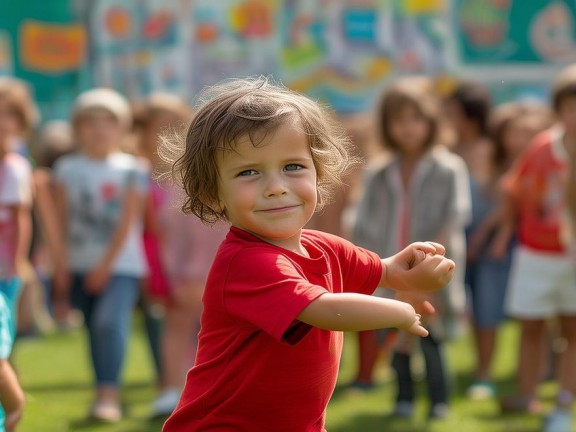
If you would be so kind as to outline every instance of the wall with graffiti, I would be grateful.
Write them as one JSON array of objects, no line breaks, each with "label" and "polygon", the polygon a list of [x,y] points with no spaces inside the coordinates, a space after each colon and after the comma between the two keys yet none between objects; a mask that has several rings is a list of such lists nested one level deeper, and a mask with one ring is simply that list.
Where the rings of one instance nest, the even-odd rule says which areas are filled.
[{"label": "wall with graffiti", "polygon": [[270,75],[291,87],[324,101],[342,113],[360,112],[370,108],[376,93],[396,76],[411,73],[424,73],[436,77],[440,85],[449,86],[454,77],[466,76],[486,81],[494,91],[497,100],[528,96],[546,98],[550,80],[560,67],[576,60],[576,5],[570,0],[379,0],[97,0],[90,2],[60,0],[25,2],[8,0],[0,23],[0,74],[14,74],[32,82],[44,112],[50,117],[65,114],[67,104],[76,92],[91,85],[109,85],[137,99],[155,90],[175,91],[191,99],[200,89],[222,79],[255,74]]}]

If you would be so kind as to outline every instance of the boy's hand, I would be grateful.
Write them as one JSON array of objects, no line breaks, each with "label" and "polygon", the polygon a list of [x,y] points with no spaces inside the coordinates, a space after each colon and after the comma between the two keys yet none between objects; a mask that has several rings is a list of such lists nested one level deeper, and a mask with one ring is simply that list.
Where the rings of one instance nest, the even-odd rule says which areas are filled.
[{"label": "boy's hand", "polygon": [[435,314],[435,309],[429,301],[429,295],[424,293],[416,292],[400,292],[396,294],[395,299],[412,305],[416,312],[422,316],[431,315]]},{"label": "boy's hand", "polygon": [[106,287],[110,277],[110,270],[108,266],[104,265],[98,265],[91,270],[86,276],[84,283],[84,286],[87,293],[95,295],[102,293]]},{"label": "boy's hand", "polygon": [[382,260],[385,269],[382,276],[381,285],[398,291],[415,291],[426,292],[435,291],[445,286],[451,279],[454,273],[455,265],[453,261],[444,257],[445,249],[441,244],[430,242],[418,242],[410,245],[395,255]]},{"label": "boy's hand", "polygon": [[416,314],[413,322],[407,327],[402,330],[408,331],[407,332],[417,336],[424,337],[428,336],[429,332],[423,326],[421,322],[421,316],[420,314]]}]

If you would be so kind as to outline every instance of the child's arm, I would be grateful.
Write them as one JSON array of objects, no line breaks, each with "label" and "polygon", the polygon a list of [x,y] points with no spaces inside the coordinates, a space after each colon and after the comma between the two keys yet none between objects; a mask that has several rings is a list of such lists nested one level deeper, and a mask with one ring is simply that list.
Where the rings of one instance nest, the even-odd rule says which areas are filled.
[{"label": "child's arm", "polygon": [[85,286],[87,291],[94,294],[101,292],[104,288],[110,276],[110,272],[116,258],[120,252],[128,235],[130,228],[140,215],[142,211],[144,203],[144,198],[137,185],[132,185],[127,191],[118,227],[114,233],[102,258],[98,265],[91,270],[88,274],[85,281]]},{"label": "child's arm", "polygon": [[354,293],[325,293],[310,303],[298,316],[299,320],[315,327],[336,331],[361,331],[393,327],[403,329],[420,336],[424,337],[428,335],[428,331],[420,324],[420,317],[410,304],[395,300]]},{"label": "child's arm", "polygon": [[15,430],[16,425],[20,419],[22,415],[25,402],[25,397],[16,375],[12,367],[7,359],[0,359],[0,403],[1,403],[6,415],[5,420],[5,428],[7,432],[11,432]]},{"label": "child's arm", "polygon": [[16,246],[15,261],[17,273],[21,276],[23,275],[25,265],[28,260],[28,252],[30,247],[32,230],[31,215],[31,207],[27,204],[20,204],[12,207],[13,217],[16,222]]},{"label": "child's arm", "polygon": [[53,282],[55,314],[59,317],[63,317],[67,313],[70,284],[70,275],[68,267],[68,243],[67,239],[68,215],[68,201],[66,187],[63,183],[57,182],[55,185],[55,204],[56,216],[58,220],[58,232],[61,236],[59,240],[61,258],[54,262]]}]

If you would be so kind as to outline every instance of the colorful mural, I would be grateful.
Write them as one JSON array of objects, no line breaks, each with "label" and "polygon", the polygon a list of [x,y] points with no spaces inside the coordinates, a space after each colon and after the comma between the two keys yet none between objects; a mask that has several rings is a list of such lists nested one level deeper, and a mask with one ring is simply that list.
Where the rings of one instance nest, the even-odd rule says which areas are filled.
[{"label": "colorful mural", "polygon": [[546,98],[548,81],[563,65],[576,60],[576,4],[569,0],[364,0],[99,0],[89,2],[54,0],[48,2],[22,2],[7,0],[0,22],[0,74],[12,74],[32,82],[43,109],[50,116],[62,114],[74,95],[80,90],[93,85],[113,86],[135,100],[155,90],[174,91],[191,99],[204,87],[223,79],[258,74],[269,75],[330,105],[339,113],[354,113],[370,109],[375,94],[397,76],[407,74],[428,74],[437,78],[440,86],[448,88],[452,77],[466,75],[485,80],[500,99],[527,95]]}]

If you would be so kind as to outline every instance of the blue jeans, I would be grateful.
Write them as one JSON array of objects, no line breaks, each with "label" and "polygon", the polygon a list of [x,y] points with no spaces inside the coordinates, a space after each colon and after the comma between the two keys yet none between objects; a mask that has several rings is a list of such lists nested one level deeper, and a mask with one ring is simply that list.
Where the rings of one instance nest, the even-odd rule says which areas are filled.
[{"label": "blue jeans", "polygon": [[85,292],[83,285],[83,280],[85,275],[75,274],[73,279],[72,292],[72,304],[83,313],[89,336],[91,359],[94,370],[97,385],[107,385],[118,386],[120,374],[124,361],[134,308],[139,294],[140,280],[135,277],[115,275],[111,276],[106,287],[103,292],[97,295],[92,295]]}]

